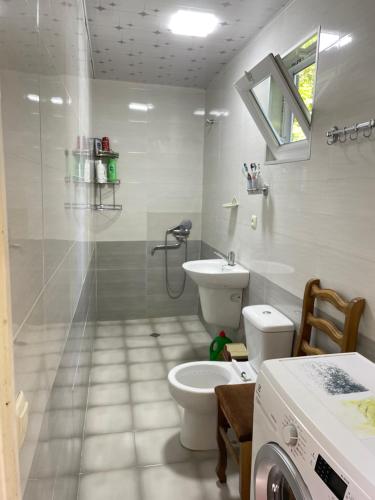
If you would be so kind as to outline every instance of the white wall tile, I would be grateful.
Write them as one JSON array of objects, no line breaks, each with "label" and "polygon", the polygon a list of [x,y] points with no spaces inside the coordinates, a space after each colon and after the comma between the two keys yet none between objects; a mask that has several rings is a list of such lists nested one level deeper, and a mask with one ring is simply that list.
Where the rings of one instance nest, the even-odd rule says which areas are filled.
[{"label": "white wall tile", "polygon": [[[367,84],[374,79],[374,67],[370,63],[375,37],[371,21],[375,14],[375,4],[369,0],[362,2],[360,10],[354,10],[350,0],[326,2],[317,0],[312,11],[310,0],[297,0],[287,5],[222,71],[210,85],[206,95],[206,109],[226,109],[229,114],[205,131],[205,148],[202,229],[204,241],[224,252],[233,248],[244,265],[259,272],[298,297],[302,297],[305,281],[314,276],[321,278],[323,284],[337,289],[348,298],[360,295],[368,299],[360,331],[367,337],[375,339],[374,300],[371,284],[375,278],[373,249],[375,240],[371,229],[375,210],[373,193],[375,188],[375,142],[373,138],[329,147],[326,143],[325,131],[334,125],[342,126],[370,119],[375,102],[374,87]],[[311,159],[307,161],[267,166],[263,168],[264,179],[272,186],[267,200],[260,196],[248,196],[240,170],[243,162],[265,162],[265,143],[233,86],[236,80],[270,52],[283,54],[319,26],[324,31],[337,33],[340,37],[351,35],[351,44],[332,47],[320,53],[318,68],[316,98],[313,120]],[[220,204],[234,195],[238,196],[240,204],[236,214],[221,210]],[[258,215],[258,230],[250,229],[251,214]]]},{"label": "white wall tile", "polygon": [[[194,115],[194,110],[204,107],[204,91],[192,89],[99,80],[94,80],[93,85],[93,101],[94,105],[93,132],[98,137],[109,136],[114,149],[120,153],[118,168],[121,184],[117,189],[118,203],[123,203],[123,210],[120,214],[102,213],[96,215],[96,236],[98,241],[137,241],[151,239],[161,239],[166,228],[179,222],[180,218],[174,219],[156,231],[148,226],[151,214],[173,214],[173,217],[191,218],[199,215],[194,237],[200,240],[200,215],[202,204],[203,160],[203,118]],[[153,108],[147,112],[130,110],[128,105],[132,102],[152,104]]]}]

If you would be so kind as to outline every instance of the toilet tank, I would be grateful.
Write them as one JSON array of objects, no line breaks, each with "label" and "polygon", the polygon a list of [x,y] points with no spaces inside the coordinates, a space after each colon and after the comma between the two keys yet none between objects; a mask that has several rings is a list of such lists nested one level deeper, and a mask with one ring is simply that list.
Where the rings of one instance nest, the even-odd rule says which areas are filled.
[{"label": "toilet tank", "polygon": [[291,356],[294,331],[294,326],[293,322],[279,311],[273,307],[268,305],[257,305],[244,307],[242,311],[244,321],[246,339],[249,361],[253,369],[258,372],[261,364],[264,360]]}]

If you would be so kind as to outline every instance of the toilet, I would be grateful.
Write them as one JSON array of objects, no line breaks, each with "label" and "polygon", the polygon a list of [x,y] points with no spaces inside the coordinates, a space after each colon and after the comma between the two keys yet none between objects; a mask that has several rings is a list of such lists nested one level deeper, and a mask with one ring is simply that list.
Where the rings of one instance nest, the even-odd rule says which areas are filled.
[{"label": "toilet", "polygon": [[244,363],[237,363],[202,361],[180,364],[169,371],[168,378],[170,393],[174,399],[183,410],[183,415],[180,436],[181,445],[192,450],[208,450],[217,448],[216,437],[217,404],[214,389],[219,385],[255,382],[262,360],[286,357],[291,356],[294,330],[294,325],[292,321],[272,306],[266,305],[256,305],[243,308],[242,313],[244,320],[247,347],[249,355],[249,361]]}]

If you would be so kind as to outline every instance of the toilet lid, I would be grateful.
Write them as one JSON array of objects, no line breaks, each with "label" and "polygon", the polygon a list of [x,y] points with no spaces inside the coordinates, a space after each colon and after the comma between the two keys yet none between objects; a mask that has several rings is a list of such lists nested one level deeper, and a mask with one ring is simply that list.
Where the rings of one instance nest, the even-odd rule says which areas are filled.
[{"label": "toilet lid", "polygon": [[270,305],[256,305],[254,306],[246,306],[242,311],[244,318],[251,322],[259,331],[266,332],[279,332],[294,331],[294,325],[292,321],[279,311]]}]

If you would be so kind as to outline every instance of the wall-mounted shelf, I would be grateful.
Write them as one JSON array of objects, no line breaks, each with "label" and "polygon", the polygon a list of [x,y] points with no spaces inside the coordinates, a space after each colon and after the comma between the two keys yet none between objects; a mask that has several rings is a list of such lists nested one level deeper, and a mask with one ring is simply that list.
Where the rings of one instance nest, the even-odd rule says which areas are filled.
[{"label": "wall-mounted shelf", "polygon": [[119,157],[119,153],[112,151],[98,151],[98,152],[95,156],[98,158],[105,158],[109,159],[113,158],[114,159],[118,159]]},{"label": "wall-mounted shelf", "polygon": [[223,204],[222,205],[223,208],[237,208],[239,205],[239,203],[235,196],[231,202]]},{"label": "wall-mounted shelf", "polygon": [[107,151],[99,150],[95,155],[92,151],[88,150],[75,150],[72,152],[74,156],[79,157],[88,157],[92,159],[105,158],[109,159],[111,158],[118,159],[119,157],[119,153],[112,151]]},{"label": "wall-mounted shelf", "polygon": [[94,207],[94,205],[87,203],[65,203],[64,206],[65,208],[70,209],[86,209],[84,210],[93,209]]},{"label": "wall-mounted shelf", "polygon": [[115,180],[117,181],[112,181],[102,182],[94,181],[94,184],[99,185],[119,185],[121,183],[120,179]]},{"label": "wall-mounted shelf", "polygon": [[122,205],[120,204],[105,204],[99,203],[101,204],[95,204],[94,207],[95,210],[102,211],[106,210],[121,211],[122,209]]},{"label": "wall-mounted shelf", "polygon": [[[122,205],[116,203],[116,193],[115,186],[120,185],[121,181],[120,180],[101,182],[94,180],[87,182],[80,176],[65,176],[65,182],[77,184],[95,185],[95,202],[93,205],[79,206],[72,206],[75,204],[65,204],[70,206],[68,208],[90,208],[101,211],[108,210],[122,210]],[[119,159],[119,153],[112,151],[106,151],[100,150],[94,153],[92,150],[86,149],[81,150],[76,150],[72,151],[73,156],[77,158],[84,158],[92,160],[101,160]],[[104,186],[112,188],[112,204],[103,203],[102,198],[102,191]],[[78,173],[80,173],[80,169],[78,167]]]},{"label": "wall-mounted shelf", "polygon": [[[110,181],[103,183],[96,181],[94,182],[95,186],[95,202],[94,209],[99,211],[110,210],[122,210],[122,205],[116,203],[116,193],[115,186],[120,184],[120,180],[111,182]],[[112,203],[110,204],[103,203],[102,198],[102,191],[105,186],[108,187],[108,186],[112,187]],[[98,199],[99,196],[99,201]]]},{"label": "wall-mounted shelf", "polygon": [[267,196],[269,192],[269,188],[268,184],[263,186],[259,188],[253,188],[247,189],[248,194],[254,195],[258,194],[262,194],[265,196]]},{"label": "wall-mounted shelf", "polygon": [[122,182],[120,181],[122,180],[118,179],[115,181],[108,181],[104,182],[92,181],[87,182],[80,178],[76,177],[72,177],[66,176],[65,178],[65,182],[67,183],[74,182],[72,183],[82,184],[93,185],[91,184],[102,185],[118,185]]},{"label": "wall-mounted shelf", "polygon": [[74,156],[79,157],[93,157],[92,151],[88,150],[73,150],[72,153]]}]

